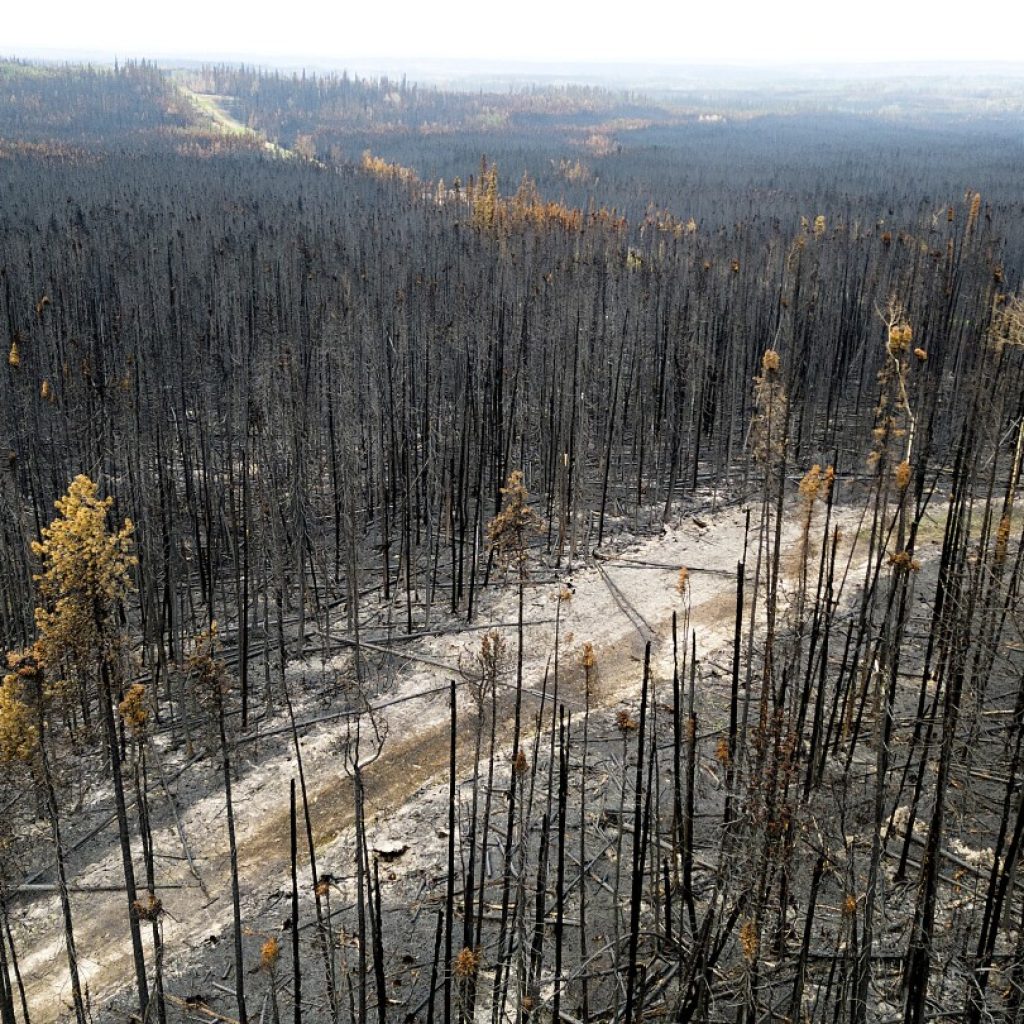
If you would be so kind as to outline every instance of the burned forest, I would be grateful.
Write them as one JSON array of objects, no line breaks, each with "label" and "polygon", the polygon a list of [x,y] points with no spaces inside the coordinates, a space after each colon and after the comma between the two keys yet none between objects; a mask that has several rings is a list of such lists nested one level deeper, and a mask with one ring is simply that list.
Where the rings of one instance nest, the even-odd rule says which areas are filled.
[{"label": "burned forest", "polygon": [[0,62],[0,633],[0,1024],[418,1024],[639,1024],[643,1021],[832,1024],[1024,1021],[1024,494],[1024,80],[739,83],[632,89],[593,84],[439,86],[383,77],[125,61],[111,67]]}]

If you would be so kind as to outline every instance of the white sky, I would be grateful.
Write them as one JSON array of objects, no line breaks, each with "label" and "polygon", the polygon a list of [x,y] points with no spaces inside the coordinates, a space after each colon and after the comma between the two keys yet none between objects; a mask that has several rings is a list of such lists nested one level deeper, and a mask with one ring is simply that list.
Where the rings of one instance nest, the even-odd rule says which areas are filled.
[{"label": "white sky", "polygon": [[33,55],[47,51],[86,54],[96,59],[126,57],[308,58],[342,63],[346,58],[516,60],[548,62],[755,63],[987,60],[1024,61],[1024,0],[998,0],[969,4],[947,0],[653,0],[590,0],[333,0],[48,0],[39,6],[26,0],[8,0],[0,25],[0,55]]}]

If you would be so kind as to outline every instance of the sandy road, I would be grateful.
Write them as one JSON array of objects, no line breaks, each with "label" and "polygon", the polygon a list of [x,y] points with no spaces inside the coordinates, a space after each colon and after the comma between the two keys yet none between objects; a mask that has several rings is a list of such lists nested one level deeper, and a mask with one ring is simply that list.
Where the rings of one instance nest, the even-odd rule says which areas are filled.
[{"label": "sandy road", "polygon": [[260,134],[229,115],[224,109],[220,102],[223,98],[212,94],[197,92],[182,85],[178,85],[182,94],[202,116],[206,117],[218,131],[226,135],[246,136],[255,140],[267,151],[279,156],[290,158],[295,155],[292,151],[265,138]]},{"label": "sandy road", "polygon": [[[574,574],[575,596],[561,604],[561,695],[570,707],[583,702],[578,653],[585,641],[594,643],[599,671],[591,705],[597,712],[637,695],[641,676],[637,628],[622,608],[623,599],[638,612],[659,643],[651,661],[656,677],[671,678],[670,618],[681,606],[674,565],[691,564],[690,625],[697,635],[699,656],[705,657],[730,644],[735,610],[735,579],[730,573],[743,546],[743,512],[734,508],[709,517],[706,530],[685,519],[680,528],[630,546],[630,558],[657,564],[645,570],[612,560]],[[222,800],[215,771],[208,764],[191,769],[209,777],[208,791],[185,810],[182,821],[211,899],[207,899],[186,868],[176,836],[170,827],[155,835],[162,883],[189,886],[160,892],[169,915],[165,920],[166,964],[172,974],[177,956],[187,954],[211,936],[221,936],[230,927],[229,866]],[[412,822],[415,795],[447,775],[449,737],[447,700],[438,693],[391,706],[383,715],[389,732],[381,756],[366,772],[368,816],[391,823]],[[288,785],[296,770],[293,757],[283,753],[244,767],[235,793],[241,889],[247,904],[288,887],[289,814]],[[78,952],[93,1004],[96,1008],[131,983],[132,971],[123,894],[93,893],[73,896]],[[331,850],[346,842],[353,824],[351,785],[337,748],[346,728],[341,721],[314,728],[303,742],[303,757],[318,855],[330,864]],[[57,1020],[66,1014],[70,1001],[57,898],[36,899],[17,936],[32,1019]],[[553,626],[541,625],[526,629],[525,686],[540,687],[554,645]],[[459,654],[478,645],[480,633],[452,634],[424,644],[429,655],[455,665]],[[402,675],[399,694],[435,690],[452,674],[430,666]],[[87,870],[88,882],[116,880],[120,871],[115,836],[111,829],[108,848]],[[506,622],[514,619],[512,588],[497,591],[486,614]],[[559,600],[556,586],[531,591],[530,602],[550,614]],[[459,764],[469,765],[472,757],[472,728],[459,735]],[[784,543],[791,544],[798,528],[786,526]],[[614,580],[608,588],[602,572]]]}]

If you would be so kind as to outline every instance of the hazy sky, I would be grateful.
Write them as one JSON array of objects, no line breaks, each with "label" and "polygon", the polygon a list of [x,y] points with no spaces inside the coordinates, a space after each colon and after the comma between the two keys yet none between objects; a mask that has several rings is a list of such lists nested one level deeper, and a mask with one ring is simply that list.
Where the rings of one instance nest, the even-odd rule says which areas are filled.
[{"label": "hazy sky", "polygon": [[970,60],[1024,60],[1024,0],[994,0],[969,5],[942,0],[652,0],[645,2],[558,0],[501,0],[489,3],[421,0],[112,0],[49,0],[39,6],[26,0],[9,0],[0,25],[0,55],[71,51],[109,60],[116,56],[281,57],[343,61],[347,58],[527,60],[684,63]]}]

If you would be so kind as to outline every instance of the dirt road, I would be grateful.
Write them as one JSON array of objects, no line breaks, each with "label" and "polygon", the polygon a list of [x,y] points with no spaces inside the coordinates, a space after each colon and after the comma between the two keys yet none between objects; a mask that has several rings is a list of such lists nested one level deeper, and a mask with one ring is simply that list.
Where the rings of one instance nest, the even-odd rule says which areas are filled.
[{"label": "dirt road", "polygon": [[[528,588],[527,618],[560,618],[560,697],[570,707],[583,705],[579,656],[584,641],[593,643],[598,659],[598,680],[592,703],[599,712],[639,693],[641,651],[636,623],[623,607],[623,602],[640,615],[655,637],[652,667],[656,679],[671,679],[670,617],[684,606],[676,587],[679,566],[689,566],[690,626],[696,631],[699,658],[712,658],[731,642],[735,609],[735,567],[744,543],[744,514],[738,507],[702,517],[700,526],[688,517],[658,537],[638,540],[608,555],[608,560],[571,574],[572,599],[561,599],[562,583]],[[154,836],[161,884],[183,886],[164,889],[166,966],[173,979],[176,963],[206,943],[221,941],[230,927],[229,870],[223,802],[214,767],[205,761],[191,768],[180,784],[191,788],[182,813],[183,828],[210,899],[189,872],[178,836],[170,822]],[[449,739],[447,702],[441,689],[453,673],[430,664],[402,671],[380,717],[388,732],[383,753],[367,771],[368,815],[379,833],[393,835],[418,828],[426,791],[446,777]],[[288,886],[288,787],[297,765],[283,744],[242,763],[235,793],[243,915]],[[303,756],[318,854],[324,864],[342,863],[353,825],[351,786],[339,748],[346,730],[344,718],[313,728],[303,739]],[[132,971],[123,894],[93,892],[72,897],[83,979],[97,1008],[131,983]],[[36,899],[18,921],[16,937],[33,1020],[58,1020],[71,1003],[56,896]],[[553,624],[526,628],[524,686],[538,691],[555,649]],[[101,836],[106,845],[73,880],[76,885],[116,884],[120,870],[114,828]],[[465,632],[425,640],[414,650],[452,666],[479,644],[480,632]],[[515,622],[515,588],[492,588],[478,620]],[[460,736],[459,767],[471,764],[471,727]],[[785,527],[783,542],[792,551],[798,526]],[[514,653],[514,630],[508,629],[509,649]],[[788,559],[791,575],[800,568]]]}]

